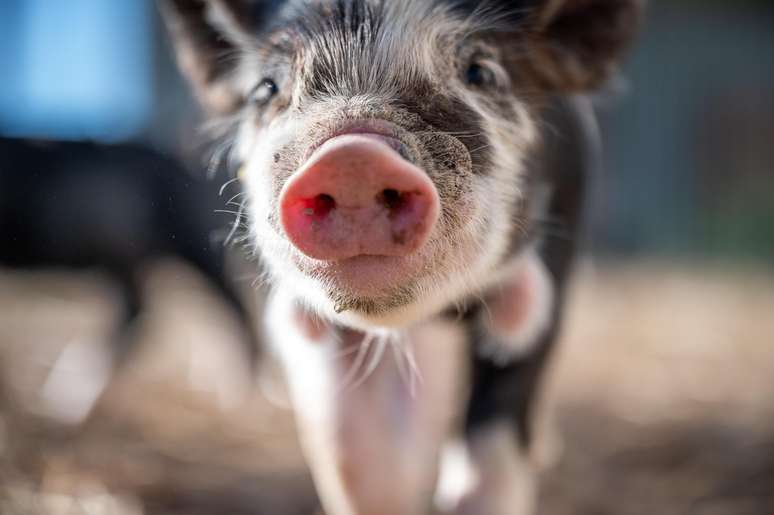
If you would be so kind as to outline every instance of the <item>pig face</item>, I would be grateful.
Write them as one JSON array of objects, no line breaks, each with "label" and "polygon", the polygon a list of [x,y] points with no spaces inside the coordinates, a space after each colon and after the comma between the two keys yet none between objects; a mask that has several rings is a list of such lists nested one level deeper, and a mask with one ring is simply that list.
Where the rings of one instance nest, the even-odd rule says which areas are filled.
[{"label": "pig face", "polygon": [[[310,13],[268,36],[269,46],[248,59],[254,67],[245,85],[256,82],[237,134],[237,150],[249,191],[253,237],[271,271],[321,312],[391,324],[409,321],[482,286],[480,277],[492,277],[492,269],[501,261],[515,230],[524,235],[522,219],[524,169],[522,161],[535,140],[534,124],[525,102],[517,96],[495,46],[467,33],[469,24],[444,9],[432,9],[421,1],[378,7],[350,4]],[[301,213],[289,213],[287,194],[301,199]],[[306,191],[293,195],[292,186],[301,180]],[[430,180],[412,180],[400,167]],[[341,217],[361,217],[354,220],[330,220],[339,213]],[[327,160],[330,172],[313,161]],[[346,148],[337,150],[328,148],[341,141]]]},{"label": "pig face", "polygon": [[[167,11],[173,13],[183,67],[188,69],[205,101],[234,119],[234,148],[249,193],[250,233],[272,277],[315,311],[357,326],[405,325],[484,289],[532,231],[531,186],[536,180],[525,161],[537,146],[538,102],[551,89],[582,89],[601,79],[619,46],[619,29],[603,31],[613,43],[609,48],[593,38],[569,29],[562,19],[564,2],[535,1],[483,8],[475,2],[442,2],[429,0],[270,2],[203,2],[179,0]],[[621,7],[631,2],[597,0],[566,3],[595,7],[621,24]],[[212,56],[219,52],[231,56],[214,66]]]}]

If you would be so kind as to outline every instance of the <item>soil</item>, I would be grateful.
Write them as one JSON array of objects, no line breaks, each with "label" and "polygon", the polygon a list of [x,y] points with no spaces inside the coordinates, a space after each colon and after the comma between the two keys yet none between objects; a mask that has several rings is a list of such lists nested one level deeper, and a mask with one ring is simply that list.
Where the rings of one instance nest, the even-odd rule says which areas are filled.
[{"label": "soil", "polygon": [[[150,268],[145,281],[147,309],[133,336],[141,344],[128,364],[114,377],[86,422],[75,426],[63,422],[61,389],[52,379],[52,371],[67,369],[64,354],[96,355],[112,337],[117,314],[112,287],[94,275],[0,273],[0,513],[4,515],[312,515],[318,511],[314,490],[296,442],[294,424],[281,388],[269,388],[278,372],[267,365],[259,372],[260,389],[250,381],[233,318],[194,273],[172,262]],[[614,263],[583,267],[574,287],[560,349],[544,394],[554,421],[542,432],[545,442],[539,513],[543,515],[748,515],[774,514],[774,292],[774,274],[764,270],[655,263]]]}]

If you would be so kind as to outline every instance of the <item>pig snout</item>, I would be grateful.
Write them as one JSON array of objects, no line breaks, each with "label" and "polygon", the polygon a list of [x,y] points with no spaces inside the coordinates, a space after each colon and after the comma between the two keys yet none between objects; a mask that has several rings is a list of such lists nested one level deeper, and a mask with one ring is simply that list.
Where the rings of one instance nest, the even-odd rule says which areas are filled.
[{"label": "pig snout", "polygon": [[437,190],[425,172],[402,157],[398,151],[401,142],[385,136],[361,133],[340,135],[323,143],[288,181],[280,195],[280,221],[289,241],[303,254],[318,260],[335,261],[360,256],[406,256],[420,249],[427,240],[439,216],[440,205]]}]

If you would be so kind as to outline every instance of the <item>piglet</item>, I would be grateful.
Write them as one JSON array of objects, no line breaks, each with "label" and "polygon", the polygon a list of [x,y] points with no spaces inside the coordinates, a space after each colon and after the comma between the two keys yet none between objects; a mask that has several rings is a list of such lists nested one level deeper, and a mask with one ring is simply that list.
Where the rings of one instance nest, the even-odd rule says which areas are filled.
[{"label": "piglet", "polygon": [[596,163],[597,144],[593,117],[583,94],[597,89],[610,75],[637,28],[641,5],[637,0],[332,0],[286,1],[164,0],[160,2],[182,69],[211,117],[222,121],[248,193],[249,233],[272,289],[264,317],[276,353],[283,362],[300,426],[300,435],[324,509],[330,515],[416,515],[434,512],[510,515],[530,512],[534,506],[533,450],[535,437],[535,397],[559,327],[565,288],[581,226],[585,178]]}]

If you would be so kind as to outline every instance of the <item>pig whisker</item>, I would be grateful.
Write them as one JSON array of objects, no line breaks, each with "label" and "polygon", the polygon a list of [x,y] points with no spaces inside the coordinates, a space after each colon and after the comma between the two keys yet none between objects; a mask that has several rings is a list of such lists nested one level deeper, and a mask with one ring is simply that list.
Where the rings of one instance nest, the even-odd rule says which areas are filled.
[{"label": "pig whisker", "polygon": [[225,182],[221,187],[219,191],[219,196],[223,196],[224,193],[227,188],[232,184],[238,181],[239,179],[240,178],[236,177]]},{"label": "pig whisker", "polygon": [[248,273],[236,275],[233,280],[238,283],[244,283],[250,281],[252,285],[257,280],[263,280],[264,272],[258,273]]},{"label": "pig whisker", "polygon": [[270,278],[268,272],[264,271],[264,272],[257,274],[253,279],[250,286],[254,291],[256,296],[257,302],[260,302],[260,298],[262,294],[260,293],[259,289],[266,285],[270,283]]},{"label": "pig whisker", "polygon": [[224,160],[224,156],[228,156],[225,158],[228,165],[231,161],[231,151],[234,143],[232,138],[224,138],[223,141],[216,146],[207,168],[207,174],[208,178],[213,178]]},{"label": "pig whisker", "polygon": [[226,171],[234,171],[233,162],[235,155],[234,149],[236,141],[235,134],[240,122],[240,116],[236,114],[232,116],[225,116],[215,120],[205,125],[202,130],[215,140],[220,139],[220,143],[215,144],[207,168],[207,174],[208,178],[214,177],[224,160],[225,155]]},{"label": "pig whisker", "polygon": [[481,132],[459,131],[417,131],[416,134],[429,134],[434,135],[439,134],[452,136],[459,137],[478,137],[484,134]]},{"label": "pig whisker", "polygon": [[235,195],[229,199],[226,203],[226,205],[241,205],[241,203],[239,204],[235,203],[235,200],[241,196],[243,196],[247,194],[247,192],[240,192]]},{"label": "pig whisker", "polygon": [[[237,231],[240,227],[246,228],[242,222],[244,216],[244,212],[246,204],[246,200],[243,200],[238,207],[238,211],[234,213],[236,217],[229,233],[226,238],[225,243],[227,245],[232,242],[235,235]],[[224,210],[225,213],[229,211]]]},{"label": "pig whisker", "polygon": [[[362,342],[358,346],[358,352],[351,366],[343,378],[339,389],[350,389],[351,385],[354,389],[353,382],[359,373],[361,368],[364,366],[372,345],[376,335],[366,333]],[[357,384],[359,381],[355,381]]]},{"label": "pig whisker", "polygon": [[410,387],[412,392],[412,396],[415,395],[417,384],[424,384],[424,378],[418,365],[414,351],[413,346],[407,345],[404,349],[405,353],[405,357],[411,373],[412,383]]},{"label": "pig whisker", "polygon": [[362,376],[352,385],[351,389],[355,389],[363,384],[372,374],[376,369],[384,355],[386,349],[389,344],[389,340],[385,338],[376,338],[376,347],[366,368]]},{"label": "pig whisker", "polygon": [[476,148],[470,151],[469,153],[472,154],[476,153],[491,147],[491,145],[487,144]]},{"label": "pig whisker", "polygon": [[400,378],[403,383],[409,390],[411,396],[414,397],[416,392],[416,384],[412,375],[412,371],[408,363],[408,359],[405,354],[406,350],[403,339],[397,334],[396,334],[394,339],[390,337],[390,347],[392,348],[394,360],[397,367]]},{"label": "pig whisker", "polygon": [[334,358],[342,358],[350,355],[358,351],[362,348],[362,344],[352,344],[343,349],[336,351],[333,355]]},{"label": "pig whisker", "polygon": [[[493,315],[487,301],[482,294],[475,294],[474,296],[477,300],[479,304],[484,312],[486,317],[491,321],[493,320]],[[498,290],[502,291],[502,284],[497,285]]]},{"label": "pig whisker", "polygon": [[220,209],[212,211],[215,213],[220,213],[231,214],[237,216],[241,216],[241,209],[240,211],[236,211],[225,209]]},{"label": "pig whisker", "polygon": [[415,395],[414,385],[405,364],[406,359],[398,342],[391,344],[394,360],[398,369],[398,371],[402,381],[409,389],[411,396],[414,397]]},{"label": "pig whisker", "polygon": [[417,390],[417,385],[424,383],[424,379],[419,368],[411,342],[407,338],[398,336],[392,345],[397,366],[401,376],[409,390],[411,396],[415,398]]},{"label": "pig whisker", "polygon": [[475,138],[480,137],[484,134],[482,133],[475,133],[473,134],[461,134],[455,135],[455,137],[460,138]]}]

